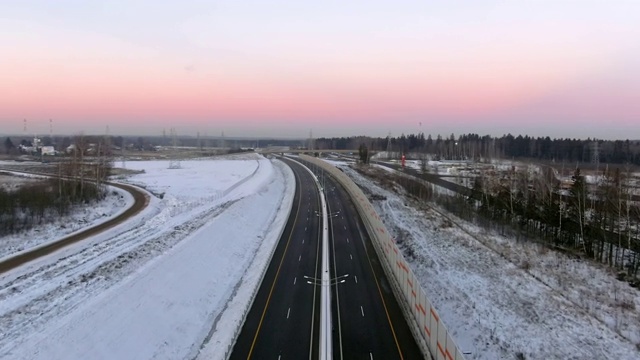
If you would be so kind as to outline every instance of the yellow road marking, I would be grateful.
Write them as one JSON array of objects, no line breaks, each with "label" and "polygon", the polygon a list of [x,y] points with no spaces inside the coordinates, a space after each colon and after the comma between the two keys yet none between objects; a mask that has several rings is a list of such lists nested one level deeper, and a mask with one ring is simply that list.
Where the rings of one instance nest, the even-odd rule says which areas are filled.
[{"label": "yellow road marking", "polygon": [[[300,206],[302,199],[302,195],[299,188],[298,190],[300,195],[299,200],[298,207],[296,211],[296,216],[288,239],[277,271],[268,296],[267,301],[264,308],[260,319],[259,324],[254,337],[250,350],[246,359],[250,359],[258,336],[260,331],[261,327],[267,308],[268,308],[275,284],[278,278],[280,270],[287,252],[290,241],[293,234],[293,230],[297,222]],[[296,182],[299,183],[300,179]]]},{"label": "yellow road marking", "polygon": [[[380,295],[387,319],[391,328],[392,334],[400,356],[400,359],[404,359],[398,340],[387,309],[385,301],[383,296],[374,270],[369,255],[365,245],[365,253],[367,253],[367,258],[371,269],[373,274],[374,280],[376,283],[377,288]],[[364,246],[364,241],[363,244]]]}]

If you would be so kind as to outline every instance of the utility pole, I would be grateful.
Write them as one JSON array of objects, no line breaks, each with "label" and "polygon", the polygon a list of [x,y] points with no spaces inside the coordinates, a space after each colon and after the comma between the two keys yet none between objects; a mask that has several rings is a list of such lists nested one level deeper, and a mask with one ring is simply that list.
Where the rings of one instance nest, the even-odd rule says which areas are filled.
[{"label": "utility pole", "polygon": [[125,147],[126,145],[124,136],[122,136],[121,147],[121,167],[124,169],[126,169],[125,155]]},{"label": "utility pole", "polygon": [[169,169],[179,169],[182,167],[181,166],[178,153],[177,144],[177,132],[175,128],[171,128],[172,145],[173,149],[172,153],[170,157]]},{"label": "utility pole", "polygon": [[387,154],[387,158],[388,160],[391,159],[391,147],[392,149],[391,140],[391,132],[389,132],[387,138],[387,146],[386,150]]}]

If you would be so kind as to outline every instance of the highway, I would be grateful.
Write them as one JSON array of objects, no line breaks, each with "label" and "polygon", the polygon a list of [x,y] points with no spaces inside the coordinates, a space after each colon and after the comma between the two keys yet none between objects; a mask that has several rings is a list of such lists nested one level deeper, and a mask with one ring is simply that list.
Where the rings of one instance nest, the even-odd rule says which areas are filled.
[{"label": "highway", "polygon": [[413,337],[391,288],[363,224],[353,204],[344,189],[329,177],[319,173],[320,181],[324,184],[330,216],[330,245],[332,277],[335,281],[332,287],[333,339],[334,359],[419,359],[423,357],[421,352]]},{"label": "highway", "polygon": [[[320,291],[319,281],[311,280],[319,278],[321,261],[320,207],[320,200],[317,188],[311,175],[300,164],[284,159],[296,176],[296,192],[290,217],[231,355],[231,359],[318,359]],[[333,359],[419,359],[423,356],[411,333],[358,213],[344,189],[327,176],[310,165],[311,169],[316,171],[325,191],[329,215],[329,246],[332,283],[331,288]]]},{"label": "highway", "polygon": [[296,179],[296,189],[291,214],[252,306],[231,354],[231,359],[318,359],[318,349],[320,301],[320,286],[308,283],[305,277],[318,278],[320,274],[321,259],[320,244],[321,236],[320,219],[315,213],[320,211],[320,199],[315,181],[309,172],[297,163],[284,159],[293,171]]}]

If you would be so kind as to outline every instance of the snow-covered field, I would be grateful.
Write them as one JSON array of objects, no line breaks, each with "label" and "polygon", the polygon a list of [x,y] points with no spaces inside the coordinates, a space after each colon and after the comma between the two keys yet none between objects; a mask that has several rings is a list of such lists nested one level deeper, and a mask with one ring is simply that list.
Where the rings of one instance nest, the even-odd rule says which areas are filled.
[{"label": "snow-covered field", "polygon": [[416,203],[403,195],[385,189],[346,166],[341,166],[358,184],[386,197],[386,200],[373,202],[388,228],[394,235],[405,256],[452,335],[469,359],[525,359],[640,359],[640,351],[636,346],[640,341],[640,298],[638,291],[616,280],[607,269],[595,264],[569,258],[528,243],[522,243],[493,234],[488,234],[472,224]]},{"label": "snow-covered field", "polygon": [[79,243],[11,272],[0,275],[0,359],[193,359],[211,338],[219,351],[208,351],[220,359],[232,339],[233,330],[220,325],[238,323],[268,258],[269,250],[274,246],[287,219],[295,187],[292,173],[284,164],[252,154],[223,160],[182,161],[182,169],[168,170],[166,161],[128,162],[127,168],[144,169],[145,173],[129,177],[128,182],[143,185],[154,194],[149,207],[135,218],[86,241]]}]

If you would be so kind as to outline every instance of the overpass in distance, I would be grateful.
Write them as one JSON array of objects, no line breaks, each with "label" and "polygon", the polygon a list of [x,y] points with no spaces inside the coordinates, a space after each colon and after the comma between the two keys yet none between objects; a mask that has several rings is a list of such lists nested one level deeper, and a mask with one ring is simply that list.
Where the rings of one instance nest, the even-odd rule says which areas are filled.
[{"label": "overpass in distance", "polygon": [[[263,148],[255,151],[258,153],[263,154],[278,154],[282,153],[299,154],[304,153],[308,154],[319,153],[328,153],[357,154],[359,150],[357,149],[345,149],[341,150],[327,149],[315,149],[311,150],[307,149],[291,149],[284,147],[274,147],[272,148]],[[370,153],[374,153],[378,151],[374,151]]]}]

